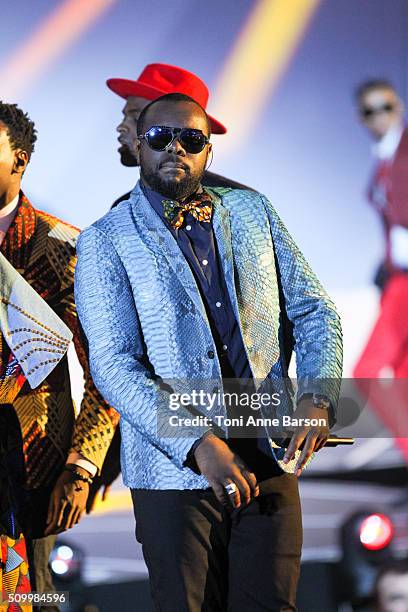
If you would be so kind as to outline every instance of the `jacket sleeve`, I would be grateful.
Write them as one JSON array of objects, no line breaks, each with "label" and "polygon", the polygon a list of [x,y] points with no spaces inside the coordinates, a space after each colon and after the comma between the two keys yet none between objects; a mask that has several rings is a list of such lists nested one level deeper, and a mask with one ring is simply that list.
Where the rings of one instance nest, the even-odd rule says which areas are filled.
[{"label": "jacket sleeve", "polygon": [[66,267],[62,290],[63,295],[61,316],[73,334],[74,347],[84,375],[84,393],[79,412],[75,422],[70,452],[76,452],[96,466],[99,473],[100,471],[110,444],[119,421],[119,414],[106,403],[94,384],[91,375],[83,336],[81,332],[74,299],[74,274],[77,256],[73,255]]},{"label": "jacket sleeve", "polygon": [[[75,277],[75,294],[79,317],[88,340],[90,365],[93,380],[107,401],[117,409],[121,416],[167,456],[177,467],[182,468],[192,444],[203,434],[194,427],[184,427],[181,437],[180,432],[170,437],[166,428],[167,437],[159,435],[162,431],[158,425],[162,417],[165,424],[168,418],[170,394],[161,384],[147,366],[147,357],[132,291],[125,269],[109,237],[96,227],[90,227],[80,234],[77,247],[78,261]],[[177,412],[178,417],[192,417],[186,408],[180,407]]]},{"label": "jacket sleeve", "polygon": [[298,389],[297,393],[298,401],[305,393],[318,393],[329,397],[335,418],[341,383],[343,351],[341,321],[334,305],[292,238],[273,207],[266,198],[262,197],[268,215],[277,262],[279,269],[288,318],[292,322],[295,342],[296,365]]}]

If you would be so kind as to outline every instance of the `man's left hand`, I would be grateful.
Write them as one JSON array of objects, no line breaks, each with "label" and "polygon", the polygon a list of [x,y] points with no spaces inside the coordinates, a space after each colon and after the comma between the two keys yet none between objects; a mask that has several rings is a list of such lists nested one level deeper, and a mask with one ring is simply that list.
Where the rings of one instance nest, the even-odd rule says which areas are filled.
[{"label": "man's left hand", "polygon": [[[74,475],[70,472],[64,470],[58,479],[52,492],[48,510],[47,521],[47,527],[44,535],[57,534],[71,528],[78,523],[85,509],[89,491],[89,484],[80,480],[73,481]],[[87,471],[77,465],[77,471],[85,476],[90,476]]]},{"label": "man's left hand", "polygon": [[293,416],[297,419],[325,419],[325,425],[309,427],[299,426],[293,434],[289,445],[286,451],[283,461],[287,463],[295,457],[295,453],[303,442],[303,448],[296,465],[294,473],[299,476],[313,453],[321,449],[325,444],[330,433],[328,423],[329,421],[327,409],[316,407],[310,399],[304,399],[299,404]]}]

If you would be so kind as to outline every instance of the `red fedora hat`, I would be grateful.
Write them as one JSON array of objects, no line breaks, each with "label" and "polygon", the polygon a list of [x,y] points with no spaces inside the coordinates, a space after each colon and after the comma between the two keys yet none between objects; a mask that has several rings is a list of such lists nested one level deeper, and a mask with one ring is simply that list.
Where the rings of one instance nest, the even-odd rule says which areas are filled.
[{"label": "red fedora hat", "polygon": [[[107,80],[107,85],[113,92],[126,99],[130,96],[135,96],[153,100],[170,93],[182,93],[191,97],[199,103],[206,110],[209,94],[207,86],[201,79],[194,74],[179,67],[165,64],[155,63],[146,66],[139,77],[136,81],[132,80],[117,78],[111,78]],[[218,134],[224,134],[228,130],[218,121],[209,115],[212,132]]]}]

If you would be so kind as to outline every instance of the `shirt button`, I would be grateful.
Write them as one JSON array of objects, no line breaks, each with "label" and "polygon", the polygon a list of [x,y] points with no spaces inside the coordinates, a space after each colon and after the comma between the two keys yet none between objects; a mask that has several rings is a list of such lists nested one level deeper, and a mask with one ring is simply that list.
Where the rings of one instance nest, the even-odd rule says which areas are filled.
[{"label": "shirt button", "polygon": [[215,355],[214,351],[210,350],[209,350],[207,354],[210,359],[213,359]]},{"label": "shirt button", "polygon": [[222,348],[224,348],[222,349],[226,351],[228,347],[226,346],[228,345],[223,345]]},{"label": "shirt button", "polygon": [[202,262],[202,263],[205,267],[208,263],[208,260],[204,259]]},{"label": "shirt button", "polygon": [[191,225],[187,225],[186,228],[187,231],[190,231],[191,229]]},{"label": "shirt button", "polygon": [[219,308],[221,307],[221,302],[217,301],[219,302],[216,302],[216,307]]}]

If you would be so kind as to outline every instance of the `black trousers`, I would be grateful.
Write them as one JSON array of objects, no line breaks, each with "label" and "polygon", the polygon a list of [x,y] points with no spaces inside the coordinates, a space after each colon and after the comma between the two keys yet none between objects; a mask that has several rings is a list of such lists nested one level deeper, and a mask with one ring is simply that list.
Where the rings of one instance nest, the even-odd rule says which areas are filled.
[{"label": "black trousers", "polygon": [[281,474],[261,483],[261,495],[246,507],[230,512],[219,503],[211,490],[132,490],[136,522],[136,539],[142,543],[145,560],[148,567],[152,595],[156,610],[163,612],[225,612],[296,611],[296,591],[299,574],[302,539],[301,514],[297,478],[290,474]]}]

